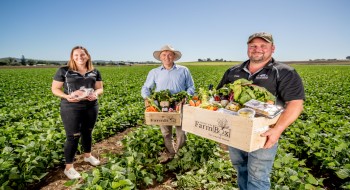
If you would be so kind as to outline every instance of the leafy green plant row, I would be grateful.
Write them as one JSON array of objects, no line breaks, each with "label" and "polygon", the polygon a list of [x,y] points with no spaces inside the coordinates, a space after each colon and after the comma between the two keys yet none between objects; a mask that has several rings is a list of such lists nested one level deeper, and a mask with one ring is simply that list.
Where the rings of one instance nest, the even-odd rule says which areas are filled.
[{"label": "leafy green plant row", "polygon": [[[52,77],[57,69],[6,69],[1,72],[1,78],[6,78],[7,82],[0,84],[0,96],[2,101],[0,101],[0,146],[1,150],[0,161],[0,184],[3,189],[19,188],[23,188],[29,184],[33,184],[44,178],[49,169],[59,164],[63,164],[63,146],[65,139],[65,135],[59,112],[59,99],[53,96],[50,89]],[[100,115],[94,131],[94,141],[96,142],[106,138],[126,128],[140,123],[143,117],[143,110],[139,93],[136,89],[135,84],[140,88],[141,83],[135,82],[135,78],[129,75],[125,75],[121,70],[121,75],[116,75],[112,73],[105,75],[105,89],[106,93],[100,99]]]},{"label": "leafy green plant row", "polygon": [[[217,144],[212,141],[192,135],[188,135],[186,146],[181,149],[172,161],[164,165],[159,163],[160,157],[160,153],[165,151],[163,139],[158,126],[143,126],[136,129],[125,138],[123,139],[124,151],[121,155],[106,155],[109,160],[107,164],[97,168],[91,172],[83,174],[84,183],[80,184],[73,180],[66,184],[71,185],[75,187],[93,189],[111,189],[113,188],[120,189],[124,188],[137,189],[155,184],[157,182],[161,184],[169,172],[176,173],[178,180],[172,185],[182,188],[193,188],[207,186],[209,185],[221,187],[229,181],[228,185],[232,187],[231,181],[233,180],[234,171],[228,162],[223,162],[220,156],[220,151]],[[188,175],[192,172],[197,172],[199,169],[206,181],[196,185],[188,181],[188,178],[181,175]],[[214,164],[206,166],[208,159]],[[205,175],[203,173],[211,171]],[[98,180],[95,178],[98,174]]]},{"label": "leafy green plant row", "polygon": [[[6,79],[7,83],[0,83],[0,147],[1,153],[0,157],[1,181],[2,187],[11,187],[39,181],[53,164],[63,164],[63,143],[65,139],[59,112],[59,100],[51,94],[50,88],[53,75],[57,69],[1,69],[0,78]],[[328,175],[319,176],[316,181],[323,179],[333,181],[343,178],[341,185],[334,188],[349,188],[348,166],[349,162],[349,143],[349,96],[349,66],[306,66],[295,66],[302,77],[306,88],[306,94],[305,111],[297,122],[286,131],[280,144],[285,144],[289,146],[280,146],[283,152],[296,159],[295,166],[299,161],[301,169],[308,168],[319,169]],[[143,123],[143,103],[140,94],[140,90],[149,70],[155,66],[145,66],[141,67],[101,67],[105,88],[105,93],[100,99],[100,111],[99,118],[94,131],[94,140],[98,141],[114,134],[127,127]],[[197,88],[202,87],[207,88],[209,84],[217,85],[228,66],[189,66]],[[51,163],[42,167],[37,160],[43,163]],[[25,153],[20,151],[23,147],[27,148]],[[35,158],[30,152],[35,152],[35,156],[40,156]],[[328,174],[331,170],[335,174]],[[50,140],[40,140],[41,138]]]},{"label": "leafy green plant row", "polygon": [[[71,186],[75,188],[92,189],[141,189],[154,184],[163,182],[168,173],[176,173],[176,178],[171,184],[173,188],[184,189],[237,189],[236,178],[236,173],[229,160],[227,152],[220,149],[218,144],[210,140],[190,134],[188,134],[188,140],[186,144],[178,153],[172,161],[164,165],[159,164],[159,153],[166,150],[165,149],[159,127],[149,126],[144,126],[136,129],[123,140],[124,149],[124,153],[119,155],[106,155],[109,160],[108,164],[94,169],[92,172],[83,173],[83,182],[73,180],[66,183],[67,186]],[[282,148],[279,153],[275,163],[272,175],[272,184],[275,189],[290,189],[290,187],[301,189],[322,189],[322,179],[316,179],[309,173],[309,169],[305,168],[305,163],[295,158],[290,154],[285,153]]]},{"label": "leafy green plant row", "polygon": [[[325,180],[333,184],[334,188],[339,188],[350,189],[350,124],[349,120],[350,110],[350,100],[349,95],[350,89],[345,87],[350,85],[350,81],[345,79],[349,77],[350,73],[350,68],[341,66],[337,67],[310,67],[309,70],[304,71],[303,79],[307,85],[306,86],[307,97],[305,104],[305,109],[299,120],[291,127],[287,131],[284,136],[285,143],[289,145],[284,150],[292,152],[299,157],[303,159],[307,159],[307,164],[316,171],[319,177],[329,178]],[[304,70],[309,67],[303,67]]]}]

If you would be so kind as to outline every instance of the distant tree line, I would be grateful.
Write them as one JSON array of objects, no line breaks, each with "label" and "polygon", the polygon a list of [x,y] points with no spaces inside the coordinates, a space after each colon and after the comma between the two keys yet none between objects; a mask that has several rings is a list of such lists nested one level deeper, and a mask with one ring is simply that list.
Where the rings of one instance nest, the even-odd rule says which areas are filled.
[{"label": "distant tree line", "polygon": [[[317,61],[315,62],[320,61],[340,61],[342,60],[334,59],[313,59],[315,60],[309,59],[309,61]],[[347,55],[346,60],[350,60],[350,56],[348,56]]]},{"label": "distant tree line", "polygon": [[[11,57],[5,58],[1,58],[0,61],[0,66],[34,66],[53,65],[66,65],[68,61],[50,61],[40,60],[30,59],[26,59],[24,55],[20,58],[21,59]],[[160,62],[148,61],[142,62],[122,61],[109,61],[99,60],[97,61],[93,61],[94,66],[95,65],[104,66],[108,65],[125,66],[130,66],[136,64],[157,64]],[[205,59],[198,59],[198,62],[227,62],[227,60],[221,59],[215,59],[207,58]],[[313,62],[318,61],[339,61],[336,59],[317,59],[311,60],[312,59],[308,60]],[[350,60],[350,56],[346,56],[346,60]]]},{"label": "distant tree line", "polygon": [[[24,55],[20,58],[14,58],[10,57],[6,58],[0,58],[0,66],[36,66],[55,65],[59,66],[62,65],[66,65],[68,61],[49,61],[30,59],[26,59]],[[157,64],[157,62],[149,61],[142,62],[124,61],[109,61],[101,60],[92,61],[94,65],[103,66],[111,65],[120,66],[130,66],[136,64]]]},{"label": "distant tree line", "polygon": [[31,59],[27,59],[22,55],[23,56],[19,59],[10,57],[6,58],[4,58],[0,59],[0,66],[26,66],[43,65],[61,65],[62,63],[63,62],[55,61],[49,61],[39,60]]},{"label": "distant tree line", "polygon": [[222,59],[223,58],[219,59],[213,59],[213,60],[210,58],[206,58],[208,59],[198,59],[198,62],[226,62],[226,60]]}]

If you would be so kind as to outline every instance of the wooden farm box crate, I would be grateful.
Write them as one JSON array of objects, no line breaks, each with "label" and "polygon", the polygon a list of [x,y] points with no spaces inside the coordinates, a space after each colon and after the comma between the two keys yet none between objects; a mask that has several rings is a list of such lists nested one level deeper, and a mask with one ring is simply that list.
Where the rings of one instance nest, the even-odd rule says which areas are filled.
[{"label": "wooden farm box crate", "polygon": [[145,124],[148,125],[168,125],[177,126],[181,126],[181,122],[182,118],[181,113],[175,112],[145,112]]},{"label": "wooden farm box crate", "polygon": [[178,103],[179,112],[145,112],[145,124],[148,125],[164,125],[181,126],[182,122],[182,117],[183,105],[181,102],[179,105]]},{"label": "wooden farm box crate", "polygon": [[186,131],[205,138],[213,140],[217,142],[249,152],[259,149],[263,147],[266,141],[266,137],[261,137],[260,134],[266,131],[269,127],[269,125],[275,124],[279,117],[279,115],[272,119],[267,118],[263,117],[248,118],[236,115],[229,114],[200,108],[187,105],[183,105],[183,112],[182,129]]}]

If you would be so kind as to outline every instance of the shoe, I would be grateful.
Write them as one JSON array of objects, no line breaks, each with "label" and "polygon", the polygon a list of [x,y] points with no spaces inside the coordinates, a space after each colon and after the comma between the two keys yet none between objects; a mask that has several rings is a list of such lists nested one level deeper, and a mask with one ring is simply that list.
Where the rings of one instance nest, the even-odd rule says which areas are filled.
[{"label": "shoe", "polygon": [[160,157],[160,162],[161,164],[165,164],[169,162],[174,159],[174,156],[176,155],[168,153],[163,153]]},{"label": "shoe", "polygon": [[81,175],[72,167],[68,170],[64,169],[64,174],[70,179],[76,179],[81,178]]},{"label": "shoe", "polygon": [[85,157],[84,156],[84,161],[87,162],[89,162],[91,165],[96,166],[100,164],[100,161],[94,157],[92,156],[91,156],[87,158]]}]

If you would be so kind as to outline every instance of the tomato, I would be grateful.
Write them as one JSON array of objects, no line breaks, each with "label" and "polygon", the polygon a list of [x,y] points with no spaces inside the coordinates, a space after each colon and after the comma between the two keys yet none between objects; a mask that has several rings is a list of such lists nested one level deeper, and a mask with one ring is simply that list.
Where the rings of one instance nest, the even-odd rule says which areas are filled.
[{"label": "tomato", "polygon": [[217,95],[215,95],[214,98],[215,101],[221,101],[221,98]]}]

